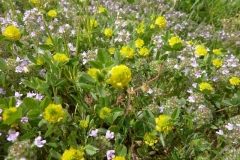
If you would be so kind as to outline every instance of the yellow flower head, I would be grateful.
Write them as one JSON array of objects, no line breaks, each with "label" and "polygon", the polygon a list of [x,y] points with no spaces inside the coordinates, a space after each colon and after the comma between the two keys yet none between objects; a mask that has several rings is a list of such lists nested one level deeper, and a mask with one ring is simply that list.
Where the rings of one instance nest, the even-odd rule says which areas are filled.
[{"label": "yellow flower head", "polygon": [[123,46],[120,51],[120,53],[126,57],[127,58],[133,58],[133,57],[135,53],[135,51],[129,46]]},{"label": "yellow flower head", "polygon": [[105,119],[107,117],[111,115],[111,109],[107,107],[104,107],[100,110],[99,115],[99,116],[101,119]]},{"label": "yellow flower head", "polygon": [[116,156],[116,157],[111,160],[125,160],[125,158],[120,156]]},{"label": "yellow flower head", "polygon": [[159,26],[159,28],[163,29],[164,28],[166,27],[166,22],[167,22],[165,18],[161,16],[159,17],[155,20],[155,24]]},{"label": "yellow flower head", "polygon": [[87,74],[91,76],[96,82],[100,82],[103,81],[104,77],[100,71],[100,70],[96,68],[92,68],[88,70]]},{"label": "yellow flower head", "polygon": [[100,7],[98,11],[98,13],[101,13],[105,12],[105,8],[104,7]]},{"label": "yellow flower head", "polygon": [[95,20],[91,19],[90,22],[91,27],[95,28],[96,27],[98,26],[98,22]]},{"label": "yellow flower head", "polygon": [[50,10],[47,14],[49,17],[53,18],[57,17],[57,12],[55,10]]},{"label": "yellow flower head", "polygon": [[84,120],[81,120],[79,124],[80,128],[85,129],[88,127],[88,121]]},{"label": "yellow flower head", "polygon": [[52,40],[49,38],[48,38],[45,43],[45,44],[49,45],[53,45]]},{"label": "yellow flower head", "polygon": [[132,78],[131,76],[131,72],[129,68],[127,66],[123,65],[119,65],[114,67],[109,71],[110,77],[108,80],[108,83],[112,85],[113,85],[114,88],[123,88],[124,86],[128,86],[128,85]]},{"label": "yellow flower head", "polygon": [[233,78],[229,79],[230,84],[235,86],[240,84],[240,79],[236,77],[231,77]]},{"label": "yellow flower head", "polygon": [[143,20],[138,28],[136,28],[137,33],[139,34],[144,33],[144,29],[145,23]]},{"label": "yellow flower head", "polygon": [[148,133],[145,133],[144,137],[144,141],[147,145],[152,146],[156,143],[158,142],[156,135],[155,135],[151,133],[147,132]]},{"label": "yellow flower head", "polygon": [[155,24],[150,24],[150,28],[152,29],[155,28]]},{"label": "yellow flower head", "polygon": [[207,90],[212,91],[213,90],[212,86],[208,83],[207,82],[203,82],[199,84],[200,91]]},{"label": "yellow flower head", "polygon": [[4,36],[13,41],[16,41],[20,39],[21,35],[20,30],[16,27],[12,25],[11,25],[7,27],[6,28],[3,34]]},{"label": "yellow flower head", "polygon": [[217,55],[222,54],[221,50],[219,49],[213,49],[213,53]]},{"label": "yellow flower head", "polygon": [[111,28],[106,28],[104,31],[105,36],[110,37],[113,35],[113,32]]},{"label": "yellow flower head", "polygon": [[44,62],[43,58],[39,57],[37,59],[37,65],[43,65],[44,63]]},{"label": "yellow flower head", "polygon": [[144,46],[144,41],[142,39],[138,38],[135,42],[136,49],[137,48],[142,48],[143,44]]},{"label": "yellow flower head", "polygon": [[173,123],[171,117],[167,115],[161,115],[157,118],[155,118],[156,126],[156,130],[160,132],[162,132],[166,134],[167,133],[173,129]]},{"label": "yellow flower head", "polygon": [[62,62],[63,63],[68,61],[70,59],[67,57],[68,56],[62,53],[56,53],[53,57],[54,60],[57,61]]},{"label": "yellow flower head", "polygon": [[43,116],[45,120],[46,119],[48,122],[53,123],[60,122],[63,118],[65,116],[65,112],[60,104],[59,105],[53,104],[49,104],[45,109]]},{"label": "yellow flower head", "polygon": [[202,45],[197,45],[194,53],[198,55],[199,56],[205,56],[207,53],[207,49]]},{"label": "yellow flower head", "polygon": [[170,46],[172,47],[176,44],[182,44],[182,41],[180,37],[176,36],[175,37],[171,37],[168,41]]},{"label": "yellow flower head", "polygon": [[223,63],[222,60],[218,59],[214,59],[212,62],[215,67],[221,67]]},{"label": "yellow flower head", "polygon": [[194,42],[191,40],[190,40],[186,42],[187,44],[192,46],[193,44],[194,46]]},{"label": "yellow flower head", "polygon": [[109,48],[108,50],[110,54],[114,54],[115,50],[115,48],[113,47]]},{"label": "yellow flower head", "polygon": [[81,151],[77,149],[71,148],[69,150],[65,150],[61,158],[61,160],[85,160],[84,155],[85,154]]},{"label": "yellow flower head", "polygon": [[14,114],[12,113],[14,113],[18,110],[17,109],[16,107],[12,107],[5,109],[3,112],[3,118],[2,116],[3,120],[4,121],[5,121],[10,117]]},{"label": "yellow flower head", "polygon": [[28,0],[31,2],[36,6],[40,3],[39,2],[38,0]]},{"label": "yellow flower head", "polygon": [[140,49],[139,54],[142,56],[148,56],[149,54],[149,50],[145,47],[144,47]]}]

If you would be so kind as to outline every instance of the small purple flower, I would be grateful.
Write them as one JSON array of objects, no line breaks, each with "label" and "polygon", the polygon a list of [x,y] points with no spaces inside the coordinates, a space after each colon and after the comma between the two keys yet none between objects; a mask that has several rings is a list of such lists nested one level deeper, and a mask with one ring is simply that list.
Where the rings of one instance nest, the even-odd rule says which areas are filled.
[{"label": "small purple flower", "polygon": [[16,132],[15,130],[11,130],[10,129],[9,134],[7,138],[8,141],[14,142],[17,138],[19,136],[19,132]]},{"label": "small purple flower", "polygon": [[107,158],[107,160],[113,160],[111,159],[115,158],[115,150],[108,150],[106,154]]},{"label": "small purple flower", "polygon": [[46,69],[41,69],[39,73],[40,75],[44,75],[46,73]]},{"label": "small purple flower", "polygon": [[0,88],[0,94],[4,95],[5,93],[6,95],[6,91],[4,90],[3,89],[3,88]]},{"label": "small purple flower", "polygon": [[189,96],[188,99],[189,102],[194,103],[195,101],[195,97],[193,96]]},{"label": "small purple flower", "polygon": [[15,96],[16,98],[20,98],[23,94],[22,94],[19,92],[15,92]]},{"label": "small purple flower", "polygon": [[153,92],[153,91],[150,87],[149,90],[147,92],[148,94],[152,94]]},{"label": "small purple flower", "polygon": [[17,102],[16,107],[18,107],[22,104],[22,100],[18,99],[17,98]]},{"label": "small purple flower", "polygon": [[223,135],[224,134],[223,130],[220,129],[220,130],[216,132],[218,135]]},{"label": "small purple flower", "polygon": [[105,137],[109,139],[113,139],[114,137],[114,132],[112,132],[109,130],[107,130]]},{"label": "small purple flower", "polygon": [[164,109],[164,106],[159,106],[158,109],[159,107],[159,112],[162,113],[163,113]]},{"label": "small purple flower", "polygon": [[26,94],[28,95],[26,96],[31,98],[35,96],[36,94],[37,93],[29,92]]},{"label": "small purple flower", "polygon": [[36,95],[35,99],[40,101],[45,97],[41,94],[36,94]]},{"label": "small purple flower", "polygon": [[99,129],[95,129],[94,131],[93,129],[89,135],[90,136],[94,137],[97,136],[98,130]]},{"label": "small purple flower", "polygon": [[35,137],[34,144],[35,145],[40,148],[43,147],[46,142],[46,140],[42,140],[42,137],[40,136],[39,135],[36,139]]},{"label": "small purple flower", "polygon": [[28,122],[28,117],[22,117],[21,122],[24,123]]},{"label": "small purple flower", "polygon": [[226,125],[224,126],[229,130],[233,130],[234,126],[233,124],[229,123]]}]

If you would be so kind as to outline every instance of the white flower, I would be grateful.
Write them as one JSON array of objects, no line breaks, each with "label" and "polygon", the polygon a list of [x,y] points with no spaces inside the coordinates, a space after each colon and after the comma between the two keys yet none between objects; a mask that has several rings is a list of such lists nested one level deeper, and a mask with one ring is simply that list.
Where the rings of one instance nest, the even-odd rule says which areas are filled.
[{"label": "white flower", "polygon": [[224,131],[220,129],[220,130],[216,132],[218,135],[223,135],[224,133],[222,132]]},{"label": "white flower", "polygon": [[188,101],[194,103],[195,101],[195,97],[193,96],[189,96],[188,99]]},{"label": "white flower", "polygon": [[16,140],[19,135],[19,132],[14,131],[16,130],[11,130],[10,129],[9,134],[7,138],[8,141],[12,141],[12,142]]},{"label": "white flower", "polygon": [[159,106],[159,112],[162,113],[163,113],[164,107],[165,106]]},{"label": "white flower", "polygon": [[42,140],[42,137],[40,136],[39,135],[36,139],[35,137],[34,144],[35,145],[40,148],[43,147],[46,142],[46,140]]},{"label": "white flower", "polygon": [[148,94],[152,94],[153,92],[153,91],[150,87],[149,90],[147,92]]},{"label": "white flower", "polygon": [[95,129],[94,131],[93,129],[89,135],[90,136],[94,137],[97,136],[98,130],[99,129]]},{"label": "white flower", "polygon": [[37,94],[35,93],[31,92],[33,93],[29,92],[26,94],[28,95],[26,96],[31,98],[35,96]]},{"label": "white flower", "polygon": [[15,96],[16,98],[20,98],[23,94],[22,94],[19,92],[15,92]]},{"label": "white flower", "polygon": [[233,130],[234,126],[233,124],[229,123],[226,125],[224,126],[229,130]]},{"label": "white flower", "polygon": [[114,137],[114,132],[112,132],[109,130],[107,130],[105,137],[109,139],[113,139]]},{"label": "white flower", "polygon": [[115,158],[115,150],[108,150],[106,154],[107,156],[107,160],[113,160],[111,159]]}]

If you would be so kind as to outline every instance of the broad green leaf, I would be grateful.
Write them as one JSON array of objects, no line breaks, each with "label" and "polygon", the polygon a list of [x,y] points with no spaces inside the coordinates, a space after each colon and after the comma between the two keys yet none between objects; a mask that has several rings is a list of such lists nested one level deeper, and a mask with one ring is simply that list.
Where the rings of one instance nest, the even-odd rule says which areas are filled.
[{"label": "broad green leaf", "polygon": [[90,89],[95,87],[95,86],[84,83],[77,83],[77,87],[78,86],[83,89]]},{"label": "broad green leaf", "polygon": [[15,112],[2,123],[4,124],[8,124],[9,125],[15,122],[17,121],[15,120],[18,120],[22,118],[22,108],[17,108],[17,111]]},{"label": "broad green leaf", "polygon": [[174,111],[171,116],[173,120],[174,119],[175,120],[179,117],[181,109],[180,107],[177,107]]},{"label": "broad green leaf", "polygon": [[115,136],[118,132],[119,134],[120,127],[116,125],[112,125],[114,126],[109,127],[109,130],[112,132],[114,132]]},{"label": "broad green leaf", "polygon": [[27,54],[28,59],[32,62],[36,64],[37,64],[37,62],[35,58],[35,57],[32,56],[32,54]]},{"label": "broad green leaf", "polygon": [[41,113],[39,109],[34,109],[30,110],[27,114],[27,117],[30,119],[35,120],[33,119],[38,119],[38,118]]},{"label": "broad green leaf", "polygon": [[109,57],[107,52],[105,50],[101,49],[99,49],[98,52],[97,56],[99,61],[103,64],[105,64],[107,61]]},{"label": "broad green leaf", "polygon": [[0,70],[5,71],[9,70],[8,69],[8,68],[7,64],[3,58],[0,58]]},{"label": "broad green leaf", "polygon": [[62,155],[56,151],[54,150],[50,150],[50,154],[53,158],[60,159],[61,159],[61,157]]},{"label": "broad green leaf", "polygon": [[115,121],[118,117],[123,115],[125,111],[124,110],[124,109],[119,108],[115,108],[112,110],[113,116],[113,121]]},{"label": "broad green leaf", "polygon": [[115,149],[117,150],[115,150],[117,155],[120,156],[125,157],[127,154],[127,150],[126,146],[122,145],[120,145]]},{"label": "broad green leaf", "polygon": [[49,136],[50,135],[55,131],[56,127],[55,125],[50,125],[50,126],[44,136],[45,138]]},{"label": "broad green leaf", "polygon": [[88,144],[85,146],[85,150],[87,154],[92,155],[96,154],[99,150],[99,149],[91,145]]},{"label": "broad green leaf", "polygon": [[90,82],[95,83],[95,81],[91,76],[84,72],[82,72],[81,76],[79,81],[82,82],[82,80],[86,80]]},{"label": "broad green leaf", "polygon": [[133,4],[135,1],[136,0],[126,0],[131,4]]},{"label": "broad green leaf", "polygon": [[160,140],[162,144],[163,148],[164,147],[166,146],[162,132],[160,135]]},{"label": "broad green leaf", "polygon": [[99,61],[91,60],[93,61],[89,61],[89,64],[94,68],[100,69],[104,68],[102,64],[102,63],[99,62]]},{"label": "broad green leaf", "polygon": [[40,49],[45,51],[46,50],[51,50],[53,47],[49,45],[44,44],[39,46]]},{"label": "broad green leaf", "polygon": [[226,106],[232,106],[233,105],[230,101],[226,100],[222,100],[222,104]]},{"label": "broad green leaf", "polygon": [[55,84],[55,87],[59,87],[64,85],[66,82],[66,80],[62,78],[60,79],[58,79]]},{"label": "broad green leaf", "polygon": [[22,140],[26,139],[30,139],[34,137],[35,137],[35,133],[31,131],[32,132],[28,132],[26,133],[22,136],[21,137],[20,139]]},{"label": "broad green leaf", "polygon": [[44,111],[47,106],[51,103],[51,99],[47,96],[41,101],[40,106],[41,111]]},{"label": "broad green leaf", "polygon": [[23,99],[23,104],[29,109],[38,109],[39,108],[38,101],[36,101],[36,100],[32,98],[27,97]]}]

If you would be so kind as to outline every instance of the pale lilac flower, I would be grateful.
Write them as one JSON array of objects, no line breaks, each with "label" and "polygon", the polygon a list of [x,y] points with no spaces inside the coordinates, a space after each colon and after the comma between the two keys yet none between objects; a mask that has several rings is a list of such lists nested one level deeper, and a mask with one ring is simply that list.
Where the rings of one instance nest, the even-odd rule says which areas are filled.
[{"label": "pale lilac flower", "polygon": [[45,74],[46,73],[46,69],[41,69],[39,73],[41,75]]},{"label": "pale lilac flower", "polygon": [[20,158],[20,160],[28,160],[25,158]]},{"label": "pale lilac flower", "polygon": [[42,140],[42,137],[40,136],[39,135],[36,139],[35,137],[34,144],[35,145],[40,148],[43,147],[46,142],[46,140]]},{"label": "pale lilac flower", "polygon": [[109,130],[107,130],[105,137],[109,139],[113,139],[114,137],[114,132],[112,132]]},{"label": "pale lilac flower", "polygon": [[186,91],[189,93],[193,93],[193,91],[194,90],[190,89]]},{"label": "pale lilac flower", "polygon": [[229,123],[226,125],[224,126],[229,130],[233,130],[234,126],[233,124]]},{"label": "pale lilac flower", "polygon": [[21,122],[24,123],[28,122],[28,117],[22,117]]},{"label": "pale lilac flower", "polygon": [[1,114],[3,110],[1,108],[0,110],[0,114]]},{"label": "pale lilac flower", "polygon": [[6,91],[4,90],[3,89],[3,88],[0,88],[0,94],[4,95],[5,93],[6,95]]},{"label": "pale lilac flower", "polygon": [[115,150],[108,150],[106,154],[107,158],[107,160],[113,160],[111,159],[115,158]]},{"label": "pale lilac flower", "polygon": [[230,72],[228,71],[230,70],[225,69],[222,71],[222,75],[223,73],[224,75]]},{"label": "pale lilac flower", "polygon": [[197,108],[202,109],[206,108],[206,106],[205,105],[201,105]]},{"label": "pale lilac flower", "polygon": [[95,129],[94,131],[93,129],[89,135],[90,136],[94,137],[97,136],[98,130],[99,129]]},{"label": "pale lilac flower", "polygon": [[37,93],[29,92],[26,94],[28,95],[26,96],[31,98],[35,96],[36,94]]},{"label": "pale lilac flower", "polygon": [[153,91],[150,87],[149,90],[147,92],[148,94],[152,94],[153,92]]},{"label": "pale lilac flower", "polygon": [[189,102],[194,103],[195,101],[195,97],[193,96],[189,96],[188,99]]},{"label": "pale lilac flower", "polygon": [[41,94],[36,94],[36,95],[35,99],[40,101],[45,97]]},{"label": "pale lilac flower", "polygon": [[17,102],[16,107],[18,107],[22,104],[22,100],[18,99],[17,98]]},{"label": "pale lilac flower", "polygon": [[216,132],[218,135],[223,135],[224,133],[222,132],[224,131],[220,129],[220,130]]},{"label": "pale lilac flower", "polygon": [[14,142],[17,138],[19,136],[19,132],[16,132],[15,130],[11,130],[10,129],[9,134],[7,138],[8,141]]},{"label": "pale lilac flower", "polygon": [[186,74],[189,74],[187,73],[191,70],[188,68],[186,68],[182,71]]},{"label": "pale lilac flower", "polygon": [[22,94],[19,92],[15,92],[15,96],[16,98],[20,98],[23,94]]},{"label": "pale lilac flower", "polygon": [[159,106],[158,109],[159,107],[159,112],[162,113],[163,113],[164,107],[165,106]]},{"label": "pale lilac flower", "polygon": [[239,123],[235,125],[239,126],[237,127],[240,127],[240,123]]},{"label": "pale lilac flower", "polygon": [[197,87],[197,83],[193,83],[192,85],[195,89]]},{"label": "pale lilac flower", "polygon": [[216,75],[213,79],[214,83],[215,82],[219,79],[218,78]]}]

